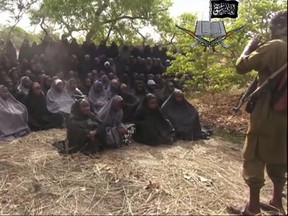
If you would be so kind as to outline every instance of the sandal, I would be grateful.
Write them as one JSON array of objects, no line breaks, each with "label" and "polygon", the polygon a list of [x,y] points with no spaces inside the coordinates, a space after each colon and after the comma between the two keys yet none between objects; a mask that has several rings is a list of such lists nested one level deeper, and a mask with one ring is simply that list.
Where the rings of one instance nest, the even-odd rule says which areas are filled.
[{"label": "sandal", "polygon": [[284,209],[284,212],[283,212],[279,209],[275,207],[271,204],[271,202],[270,200],[268,204],[264,203],[261,202],[260,205],[261,209],[265,211],[274,212],[272,213],[277,213],[277,215],[282,215],[280,216],[284,215],[288,215],[287,214]]},{"label": "sandal", "polygon": [[227,209],[230,214],[238,215],[249,216],[262,216],[262,213],[261,212],[257,214],[255,214],[249,211],[248,208],[248,204],[244,205],[246,206],[229,206]]}]

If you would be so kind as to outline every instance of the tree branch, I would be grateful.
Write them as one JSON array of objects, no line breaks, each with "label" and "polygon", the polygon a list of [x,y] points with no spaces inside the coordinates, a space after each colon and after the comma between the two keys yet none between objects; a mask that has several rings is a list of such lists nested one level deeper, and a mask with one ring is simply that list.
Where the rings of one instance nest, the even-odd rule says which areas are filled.
[{"label": "tree branch", "polygon": [[11,35],[12,32],[17,25],[20,21],[22,19],[18,19],[10,29],[5,40],[5,44],[6,44]]},{"label": "tree branch", "polygon": [[111,33],[115,24],[116,23],[112,23],[110,27],[107,35],[105,41],[106,43],[108,41]]},{"label": "tree branch", "polygon": [[124,38],[120,30],[119,32],[119,29],[116,29],[116,31],[119,35],[122,41],[122,44],[124,44],[125,39]]},{"label": "tree branch", "polygon": [[102,0],[98,0],[99,6],[95,13],[96,17],[99,17],[103,11],[105,11],[108,7],[110,2],[109,0],[105,0],[104,3]]},{"label": "tree branch", "polygon": [[146,41],[146,37],[135,27],[134,26],[132,22],[130,25],[132,29],[136,31],[142,38],[143,40],[142,45],[145,46]]},{"label": "tree branch", "polygon": [[[116,22],[124,19],[135,20],[139,19],[140,20],[147,20],[148,18],[148,14],[145,15],[147,16],[132,16],[126,15],[120,16],[114,19],[104,21],[105,25],[107,23],[113,22]],[[150,16],[152,16],[156,15],[160,12],[166,11],[169,9],[167,8],[163,8],[165,9],[160,9],[155,12],[150,14]]]},{"label": "tree branch", "polygon": [[123,15],[125,16],[121,16],[117,18],[105,21],[104,20],[104,24],[117,22],[118,21],[125,19],[134,20],[138,19],[143,20],[147,19],[147,17],[139,16],[135,16]]},{"label": "tree branch", "polygon": [[81,30],[79,29],[74,28],[76,27],[72,27],[65,21],[64,21],[63,17],[60,17],[59,19],[62,25],[63,24],[64,25],[68,32],[69,36],[72,36],[72,32],[75,31]]},{"label": "tree branch", "polygon": [[174,47],[172,48],[177,48],[174,42],[173,41],[176,36],[176,34],[175,32],[168,43],[160,44],[162,43],[156,44],[159,46],[164,46],[171,45]]},{"label": "tree branch", "polygon": [[45,17],[46,19],[45,15],[44,18],[43,16],[40,24],[41,29],[45,32],[45,36],[46,36],[50,37],[47,31],[44,26],[45,24]]},{"label": "tree branch", "polygon": [[[14,17],[15,22],[11,28],[10,29],[8,33],[4,43],[6,43],[10,37],[12,32],[17,25],[21,20],[23,17],[24,13],[30,9],[33,4],[37,2],[37,0],[34,0],[28,3],[24,6],[22,2],[23,1],[16,2],[18,10],[19,10],[17,15],[15,16]],[[7,3],[4,8],[1,8],[2,12],[3,11],[7,10],[14,15],[15,12],[14,11],[13,5],[7,6]],[[3,1],[1,1],[1,6],[3,3]],[[5,5],[5,0],[4,3]]]}]

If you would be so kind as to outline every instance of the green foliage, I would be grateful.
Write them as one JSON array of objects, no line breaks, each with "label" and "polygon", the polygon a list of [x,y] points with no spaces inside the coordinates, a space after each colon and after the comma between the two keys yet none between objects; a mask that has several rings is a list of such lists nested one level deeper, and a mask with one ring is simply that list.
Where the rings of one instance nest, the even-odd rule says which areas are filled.
[{"label": "green foliage", "polygon": [[0,11],[8,11],[13,21],[11,25],[10,31],[2,27],[0,34],[1,38],[9,37],[12,32],[12,39],[18,49],[24,37],[28,37],[29,40],[38,40],[44,36],[44,32],[37,36],[33,36],[18,28],[13,29],[21,19],[23,14],[29,12],[32,25],[40,25],[43,30],[47,31],[52,38],[59,39],[59,32],[65,32],[69,37],[74,33],[82,33],[81,41],[83,41],[86,33],[90,33],[94,42],[98,43],[104,39],[109,42],[115,41],[119,44],[152,44],[155,42],[151,33],[142,34],[141,30],[144,26],[148,26],[158,33],[161,38],[159,45],[168,45],[170,49],[169,55],[174,55],[171,51],[177,47],[180,53],[175,54],[171,65],[168,69],[168,73],[189,73],[193,75],[193,80],[185,83],[190,89],[199,91],[210,90],[217,91],[226,90],[235,85],[241,87],[251,80],[255,73],[243,76],[235,73],[235,62],[240,55],[243,49],[252,36],[259,33],[267,40],[269,39],[269,22],[274,13],[279,10],[288,8],[286,0],[241,0],[239,8],[239,17],[236,19],[220,19],[224,21],[227,32],[228,31],[244,25],[246,29],[227,38],[224,42],[230,46],[228,50],[220,46],[216,46],[216,52],[212,53],[204,52],[204,47],[199,45],[193,48],[190,46],[195,40],[185,33],[175,27],[175,23],[187,29],[194,31],[195,25],[197,18],[196,14],[183,13],[179,18],[174,20],[169,16],[168,9],[172,4],[172,0],[60,0],[0,0]]},{"label": "green foliage", "polygon": [[[287,5],[287,2],[274,0],[263,0],[259,1],[255,0],[241,0],[239,8],[239,16],[236,20],[227,18],[225,19],[220,19],[225,22],[226,31],[245,25],[245,30],[237,33],[228,38],[223,41],[231,47],[228,50],[220,46],[216,46],[216,53],[203,52],[203,47],[199,45],[193,48],[189,45],[196,40],[180,30],[177,30],[176,40],[177,46],[182,52],[175,55],[171,65],[168,69],[168,73],[189,73],[193,75],[193,80],[186,83],[190,90],[199,91],[209,90],[216,91],[220,91],[229,89],[234,85],[241,87],[251,80],[251,77],[255,76],[255,73],[251,73],[245,76],[237,74],[235,70],[235,64],[242,51],[251,37],[256,34],[260,34],[267,40],[269,37],[269,22],[272,16],[276,11],[286,9]],[[192,14],[183,14],[179,19],[177,24],[187,29],[194,31],[195,27],[196,16]],[[169,55],[173,55],[170,51]]]},{"label": "green foliage", "polygon": [[99,42],[104,39],[107,41],[115,40],[124,43],[133,43],[146,42],[147,38],[147,35],[142,35],[139,30],[144,26],[158,27],[164,22],[168,23],[170,19],[168,12],[171,2],[170,0],[86,0],[63,0],[60,5],[58,0],[43,0],[39,8],[31,11],[31,19],[33,24],[39,24],[44,20],[46,25],[50,26],[54,25],[61,30],[67,32],[69,36],[74,32],[83,31],[92,35],[92,39],[96,42]]},{"label": "green foliage", "polygon": [[[27,39],[32,43],[33,41],[40,42],[39,36],[35,35],[34,35],[31,33],[26,31],[20,27],[16,27],[18,26],[14,27],[13,31],[10,36],[11,41],[13,42],[16,49],[18,49],[21,47],[22,43],[25,38]],[[5,40],[10,31],[12,27],[2,26],[0,26],[0,39],[1,39]]]}]

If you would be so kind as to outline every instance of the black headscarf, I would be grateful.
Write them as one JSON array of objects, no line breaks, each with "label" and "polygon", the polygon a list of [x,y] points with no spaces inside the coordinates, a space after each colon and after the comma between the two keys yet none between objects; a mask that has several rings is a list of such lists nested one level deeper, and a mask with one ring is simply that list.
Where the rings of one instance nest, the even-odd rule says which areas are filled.
[{"label": "black headscarf", "polygon": [[28,96],[27,96],[25,101],[25,105],[28,111],[29,123],[31,130],[35,131],[39,130],[43,130],[51,128],[62,128],[63,118],[60,114],[53,114],[49,112],[47,108],[46,99],[44,93],[43,94],[42,90],[40,95],[36,95],[32,90],[33,84],[29,90]]},{"label": "black headscarf", "polygon": [[133,47],[133,48],[130,54],[133,56],[135,57],[133,58],[136,58],[140,56],[140,58],[142,54],[141,53],[141,52],[138,47]]},{"label": "black headscarf", "polygon": [[151,49],[149,45],[147,45],[144,47],[143,54],[143,58],[146,58],[151,57],[151,52],[152,54]]},{"label": "black headscarf", "polygon": [[[140,80],[136,81],[134,89],[134,95],[141,101],[142,101],[148,92],[146,91],[144,82],[142,81],[138,81]],[[138,90],[137,87],[138,84],[142,84],[143,85],[143,89],[142,90]]]},{"label": "black headscarf", "polygon": [[33,85],[33,83],[30,88],[27,96],[25,102],[25,104],[27,108],[29,116],[33,116],[33,118],[40,119],[43,117],[41,116],[48,114],[49,112],[46,105],[46,101],[44,93],[41,90],[41,94],[39,95],[34,94],[33,89],[32,91]]},{"label": "black headscarf", "polygon": [[52,83],[52,80],[50,85],[47,85],[47,80],[52,78],[47,75],[45,76],[44,77],[42,83],[42,90],[45,95],[46,95],[46,94],[51,87]]},{"label": "black headscarf", "polygon": [[[71,108],[71,113],[67,122],[67,129],[68,149],[68,153],[73,153],[79,151],[85,154],[88,154],[99,151],[100,146],[104,141],[105,137],[104,132],[105,134],[105,128],[101,126],[101,122],[93,116],[83,114],[81,111],[81,104],[83,101],[88,102],[88,100],[84,97],[78,98]],[[90,140],[88,137],[90,131],[97,128],[97,133],[95,141]]]},{"label": "black headscarf", "polygon": [[78,120],[86,120],[90,117],[88,115],[84,115],[81,111],[80,107],[82,102],[85,101],[87,101],[89,103],[86,98],[82,97],[84,98],[78,98],[80,99],[76,100],[74,104],[72,105],[71,110],[70,118],[74,118]]},{"label": "black headscarf", "polygon": [[149,108],[148,103],[153,99],[157,99],[156,95],[151,94],[147,94],[142,102],[137,109],[134,117],[136,128],[135,140],[141,143],[152,145],[164,144],[172,142],[173,134],[173,128],[170,122],[164,116],[162,112],[159,107],[153,110]]},{"label": "black headscarf", "polygon": [[25,39],[22,44],[19,51],[19,56],[18,58],[21,63],[23,59],[26,58],[28,61],[31,57],[31,52],[30,48],[31,50],[29,43],[27,39]]},{"label": "black headscarf", "polygon": [[161,54],[159,47],[156,45],[155,45],[152,50],[152,57],[157,58],[159,58]]},{"label": "black headscarf", "polygon": [[119,52],[117,44],[114,42],[113,41],[111,45],[107,50],[107,58],[116,58],[119,54]]},{"label": "black headscarf", "polygon": [[135,114],[136,118],[138,116],[141,118],[140,116],[143,115],[143,117],[147,115],[154,115],[165,119],[163,114],[160,108],[159,107],[154,110],[150,109],[148,105],[148,104],[152,99],[156,99],[158,102],[158,97],[156,95],[149,93],[148,93],[138,107]]},{"label": "black headscarf", "polygon": [[73,119],[79,121],[91,119],[93,121],[97,122],[97,126],[99,124],[102,124],[102,121],[98,118],[92,113],[91,113],[88,115],[83,114],[80,107],[82,102],[86,101],[85,102],[89,103],[89,101],[87,97],[82,95],[83,96],[76,96],[74,97],[75,101],[76,102],[72,105],[71,110],[70,117],[68,118]]},{"label": "black headscarf", "polygon": [[100,45],[98,47],[97,52],[97,56],[105,56],[106,58],[107,50],[106,41],[101,41]]},{"label": "black headscarf", "polygon": [[74,38],[73,38],[69,46],[69,51],[71,56],[74,55],[76,55],[79,59],[81,52],[81,50],[79,44],[78,44],[76,39]]},{"label": "black headscarf", "polygon": [[133,115],[135,111],[139,104],[139,99],[135,96],[132,94],[128,92],[123,92],[121,91],[119,95],[123,98],[123,122],[128,122],[132,121],[133,117]]},{"label": "black headscarf", "polygon": [[196,109],[185,99],[181,102],[177,102],[175,98],[177,94],[183,94],[182,90],[176,89],[174,91],[165,102],[162,106],[161,109],[165,115],[171,122],[174,128],[175,128],[176,134],[178,133],[181,139],[197,139],[201,137],[202,136],[202,132],[198,113]]},{"label": "black headscarf", "polygon": [[32,44],[30,51],[31,51],[31,57],[34,57],[35,54],[39,54],[39,48],[36,42],[34,41]]}]

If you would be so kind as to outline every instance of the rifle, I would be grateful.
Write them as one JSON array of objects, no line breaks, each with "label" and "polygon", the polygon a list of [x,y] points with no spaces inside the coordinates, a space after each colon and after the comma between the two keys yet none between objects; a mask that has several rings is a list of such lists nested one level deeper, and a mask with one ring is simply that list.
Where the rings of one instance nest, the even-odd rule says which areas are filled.
[{"label": "rifle", "polygon": [[[238,112],[245,102],[253,102],[251,103],[255,104],[256,100],[262,95],[269,86],[274,79],[286,68],[287,68],[287,61],[284,65],[275,72],[270,75],[259,87],[257,87],[258,83],[258,78],[255,78],[247,90],[240,99],[237,107],[234,107],[233,110],[234,112]],[[248,112],[250,111],[251,112],[251,106],[249,110],[249,111],[245,110]]]},{"label": "rifle", "polygon": [[177,28],[183,31],[188,34],[195,39],[196,39],[197,43],[196,42],[194,46],[200,44],[207,47],[209,45],[209,41],[199,36],[195,35],[195,33],[189,30],[184,28],[177,25],[176,26]]},{"label": "rifle", "polygon": [[239,112],[241,107],[245,104],[244,103],[248,101],[249,100],[248,97],[257,89],[258,83],[258,77],[256,77],[249,86],[248,88],[241,97],[239,101],[237,106],[233,108],[234,113],[235,112]]}]

